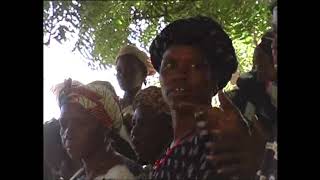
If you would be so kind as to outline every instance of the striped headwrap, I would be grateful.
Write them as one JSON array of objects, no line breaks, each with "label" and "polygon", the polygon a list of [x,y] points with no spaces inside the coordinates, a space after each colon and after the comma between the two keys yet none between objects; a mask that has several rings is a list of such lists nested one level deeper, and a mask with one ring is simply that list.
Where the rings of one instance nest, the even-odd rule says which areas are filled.
[{"label": "striped headwrap", "polygon": [[58,85],[55,91],[60,109],[61,106],[67,103],[76,103],[81,105],[85,110],[96,118],[101,121],[104,126],[117,132],[119,132],[122,125],[122,117],[118,100],[118,98],[113,87],[109,82],[101,81],[95,81],[85,85],[76,82],[69,79],[62,84]]}]

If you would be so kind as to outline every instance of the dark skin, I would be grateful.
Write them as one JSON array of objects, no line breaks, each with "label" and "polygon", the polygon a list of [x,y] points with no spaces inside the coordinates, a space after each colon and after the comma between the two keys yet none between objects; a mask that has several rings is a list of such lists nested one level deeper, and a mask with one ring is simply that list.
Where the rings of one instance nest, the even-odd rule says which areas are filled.
[{"label": "dark skin", "polygon": [[121,104],[122,108],[127,107],[125,106],[131,105],[136,94],[141,88],[142,84],[144,81],[147,75],[146,70],[144,66],[135,56],[129,54],[118,57],[116,66],[117,74],[117,79],[119,84],[121,88],[125,93],[123,99],[121,100]]},{"label": "dark skin", "polygon": [[[48,155],[46,152],[45,155],[45,161],[51,169],[51,172],[56,176],[63,177],[64,179],[68,179],[72,177],[72,176],[77,170],[81,168],[81,163],[77,161],[73,161],[67,156],[66,152],[60,152],[62,153],[61,155],[59,151],[54,151],[54,149],[53,149],[49,152],[48,150]],[[55,153],[50,153],[50,152],[54,152]],[[62,147],[59,148],[63,149]]]},{"label": "dark skin", "polygon": [[[45,162],[50,169],[51,171],[55,176],[62,177],[65,179],[69,179],[81,166],[81,163],[77,161],[72,161],[68,156],[66,152],[62,146],[61,141],[59,134],[59,129],[55,129],[57,130],[56,134],[45,136],[45,141],[44,154],[44,158]],[[57,123],[59,123],[58,120]]]},{"label": "dark skin", "polygon": [[101,122],[85,111],[85,109],[78,104],[68,103],[70,104],[64,104],[61,108],[61,114],[59,119],[61,127],[60,133],[62,141],[63,146],[67,151],[68,155],[74,160],[81,160],[85,169],[86,175],[86,179],[89,180],[93,179],[99,175],[106,173],[110,168],[117,164],[121,162],[120,158],[114,152],[112,148],[106,151],[106,146],[104,140],[106,134],[108,133]]},{"label": "dark skin", "polygon": [[146,106],[138,106],[135,110],[135,112],[132,118],[133,127],[131,132],[132,142],[135,147],[135,150],[142,164],[152,164],[158,159],[161,154],[166,148],[172,139],[172,135],[171,118],[170,116],[163,113],[158,113],[150,107]]},{"label": "dark skin", "polygon": [[[216,89],[216,80],[214,67],[209,67],[202,56],[202,53],[196,48],[184,45],[169,47],[163,57],[160,73],[160,81],[162,89],[162,93],[164,98],[169,105],[172,116],[174,132],[174,140],[176,141],[192,130],[198,130],[194,117],[194,113],[200,111],[206,112],[204,117],[208,123],[206,127],[213,136],[219,137],[215,144],[210,144],[206,147],[211,150],[211,154],[207,158],[210,162],[215,163],[217,174],[228,177],[238,176],[242,179],[247,179],[253,177],[256,169],[261,158],[263,150],[263,138],[259,136],[254,137],[249,135],[248,130],[243,123],[240,113],[232,102],[226,100],[226,96],[223,93],[219,95],[221,106],[220,108],[212,108],[210,103],[213,95],[217,93]],[[185,92],[171,92],[176,88],[184,88]]]},{"label": "dark skin", "polygon": [[[208,112],[207,117],[209,119],[209,123],[208,129],[212,136],[216,137],[216,141],[207,145],[207,148],[211,149],[212,154],[208,155],[207,159],[211,161],[217,168],[217,173],[225,177],[231,177],[236,176],[244,180],[254,177],[256,172],[258,169],[263,157],[264,147],[266,140],[266,134],[260,121],[254,120],[252,134],[250,135],[247,128],[241,119],[242,119],[240,111],[235,106],[229,98],[224,93],[220,92],[219,93],[220,108],[214,108]],[[215,119],[214,127],[210,121],[214,117]]]},{"label": "dark skin", "polygon": [[[236,175],[245,180],[254,177],[262,162],[264,147],[266,140],[270,135],[267,130],[255,115],[253,122],[252,135],[248,136],[242,125],[236,118],[239,114],[236,109],[232,108],[232,102],[223,94],[219,94],[219,97],[222,109],[230,115],[227,121],[223,121],[220,117],[219,123],[222,128],[219,130],[211,130],[212,134],[215,135],[220,143],[210,144],[208,146],[214,153],[207,158],[218,166],[219,172],[222,176],[226,176],[228,177]],[[264,58],[270,58],[263,52],[259,50],[254,54],[257,61],[258,71],[260,74],[260,81],[272,81],[277,79],[276,69],[273,63],[270,63],[270,60]],[[277,35],[275,34],[272,44],[273,62],[277,65]],[[239,143],[238,146],[234,142],[235,137]],[[244,147],[239,147],[241,145]]]},{"label": "dark skin", "polygon": [[[142,63],[135,56],[128,54],[118,57],[116,67],[117,72],[116,76],[121,89],[124,91],[124,95],[122,99],[120,101],[120,107],[123,109],[133,103],[134,98],[139,90],[140,90],[145,79],[147,75],[146,69]],[[130,133],[132,126],[131,117],[123,117],[124,119],[124,123]]]},{"label": "dark skin", "polygon": [[268,56],[261,48],[257,47],[254,52],[254,57],[253,62],[254,60],[254,66],[256,66],[257,70],[257,76],[258,80],[262,82],[273,81],[276,79],[276,71],[272,62],[272,57]]},{"label": "dark skin", "polygon": [[[213,80],[208,66],[204,60],[204,58],[199,50],[190,46],[180,45],[182,46],[172,46],[165,52],[161,66],[160,73],[160,78],[161,88],[164,99],[168,104],[170,108],[173,122],[174,136],[174,140],[180,139],[182,137],[189,131],[195,129],[195,122],[193,118],[193,112],[186,108],[185,109],[183,104],[189,103],[190,104],[200,104],[207,108],[211,107],[211,102],[212,92],[214,88],[215,80]],[[176,88],[183,88],[184,92],[177,92]]]}]

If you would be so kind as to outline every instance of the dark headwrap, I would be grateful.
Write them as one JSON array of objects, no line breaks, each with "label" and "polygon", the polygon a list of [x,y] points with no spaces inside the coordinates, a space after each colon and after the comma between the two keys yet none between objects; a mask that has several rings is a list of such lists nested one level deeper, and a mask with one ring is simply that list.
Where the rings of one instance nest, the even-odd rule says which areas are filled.
[{"label": "dark headwrap", "polygon": [[238,64],[236,57],[235,51],[230,38],[224,31],[220,25],[209,17],[198,16],[186,19],[182,19],[174,21],[163,29],[160,34],[156,36],[152,43],[150,47],[150,51],[151,59],[153,65],[158,72],[160,68],[164,52],[172,45],[190,45],[199,48],[203,53],[210,66],[213,68],[218,78],[218,88],[221,89],[227,84],[230,79],[232,74],[236,71]]},{"label": "dark headwrap", "polygon": [[153,109],[155,111],[153,112],[170,114],[170,111],[168,106],[163,99],[162,95],[161,90],[159,87],[153,86],[151,86],[149,87],[139,91],[135,97],[133,104],[133,109],[135,109],[139,106],[141,105],[143,106],[147,106]]}]

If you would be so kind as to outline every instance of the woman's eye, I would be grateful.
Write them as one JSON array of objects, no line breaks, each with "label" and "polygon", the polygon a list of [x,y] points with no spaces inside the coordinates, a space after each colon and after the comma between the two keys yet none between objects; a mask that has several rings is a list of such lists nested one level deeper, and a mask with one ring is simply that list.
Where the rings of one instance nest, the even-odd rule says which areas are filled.
[{"label": "woman's eye", "polygon": [[164,64],[161,69],[162,72],[168,70],[173,69],[175,66],[175,64],[171,62],[168,62]]},{"label": "woman's eye", "polygon": [[167,63],[165,66],[166,69],[171,68],[172,68],[172,64],[171,63]]},{"label": "woman's eye", "polygon": [[201,69],[207,67],[207,64],[202,63],[200,64],[193,64],[192,63],[191,68],[195,70],[197,69]]}]

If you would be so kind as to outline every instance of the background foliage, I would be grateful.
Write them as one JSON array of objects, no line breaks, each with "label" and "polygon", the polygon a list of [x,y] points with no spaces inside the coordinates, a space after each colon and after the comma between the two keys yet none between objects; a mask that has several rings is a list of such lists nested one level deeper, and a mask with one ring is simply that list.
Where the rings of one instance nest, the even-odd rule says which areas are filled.
[{"label": "background foliage", "polygon": [[120,47],[124,44],[137,43],[141,43],[141,47],[147,52],[150,44],[155,35],[167,24],[177,19],[198,15],[204,15],[212,17],[221,23],[233,40],[240,66],[239,67],[240,72],[244,72],[251,69],[253,51],[261,36],[269,27],[269,21],[271,14],[269,9],[268,9],[270,2],[266,0],[197,0],[149,1],[109,1],[44,1],[44,19],[43,23],[44,33],[44,44],[48,46],[53,39],[61,43],[72,37],[78,38],[73,49],[80,52],[88,61],[88,65],[93,68],[104,68],[109,65],[114,64],[116,55]]}]

